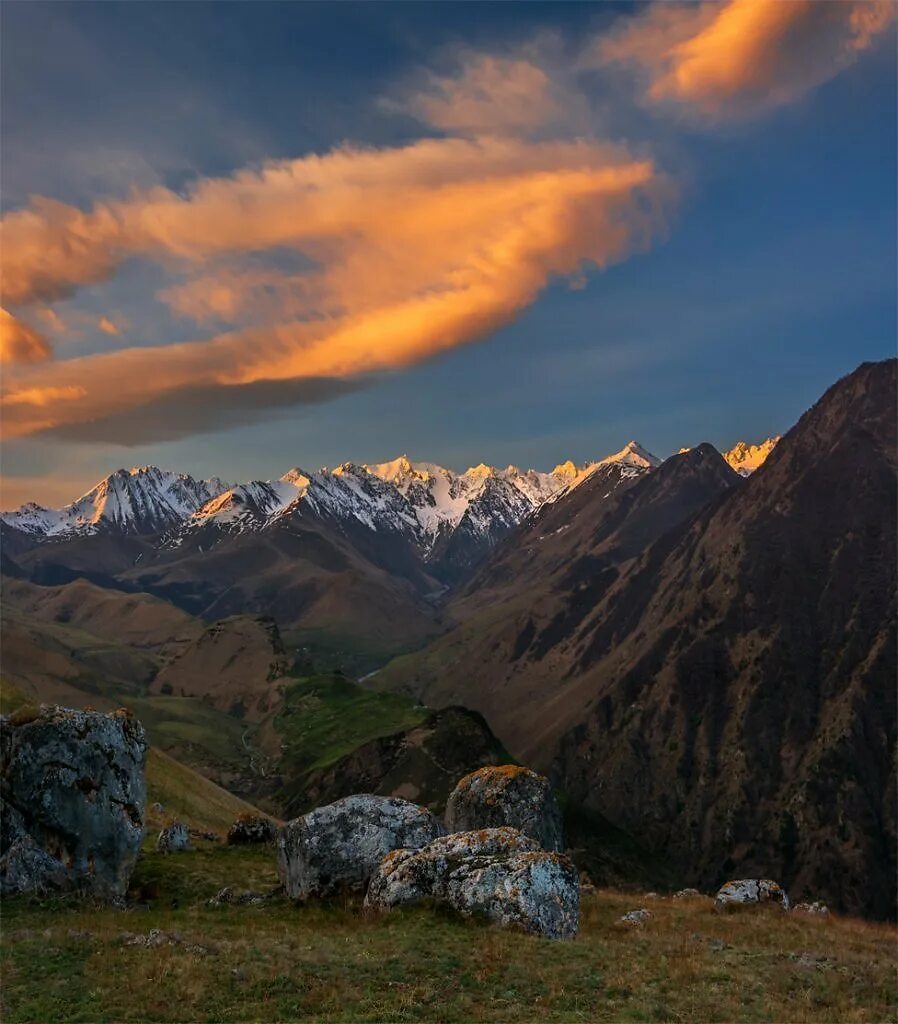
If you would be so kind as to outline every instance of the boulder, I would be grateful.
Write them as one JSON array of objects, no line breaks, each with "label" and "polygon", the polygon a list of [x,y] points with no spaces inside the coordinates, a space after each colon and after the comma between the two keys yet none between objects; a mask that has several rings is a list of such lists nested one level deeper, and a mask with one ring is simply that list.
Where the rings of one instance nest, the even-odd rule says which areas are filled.
[{"label": "boulder", "polygon": [[385,857],[371,881],[365,901],[367,906],[384,910],[428,900],[444,903],[465,916],[482,916],[497,923],[555,939],[573,938],[579,926],[579,879],[573,864],[561,854],[541,850],[533,839],[509,826],[448,835],[437,839],[420,850],[398,850]]},{"label": "boulder", "polygon": [[769,879],[742,879],[728,882],[720,888],[715,898],[716,909],[725,909],[732,906],[753,905],[764,903],[777,903],[784,909],[789,909],[789,899],[784,889],[776,882]]},{"label": "boulder", "polygon": [[226,841],[228,845],[274,844],[278,836],[278,826],[270,819],[263,816],[246,815],[237,819],[228,830]]},{"label": "boulder", "polygon": [[156,852],[166,853],[185,852],[191,850],[190,833],[187,825],[183,822],[175,821],[161,830],[156,841]]},{"label": "boulder", "polygon": [[0,891],[7,893],[55,891],[79,891],[105,898],[120,898],[125,894],[143,837],[146,791],[144,774],[147,746],[143,726],[126,710],[108,714],[43,705],[40,709],[23,709],[0,722],[0,801],[3,805],[0,832]]},{"label": "boulder", "polygon": [[508,825],[534,839],[544,850],[560,852],[563,848],[562,816],[548,779],[524,767],[514,765],[486,766],[462,778],[448,798],[446,809],[446,822],[450,832],[465,832]]},{"label": "boulder", "polygon": [[403,799],[366,795],[354,795],[317,809],[288,823],[281,829],[278,839],[278,873],[288,896],[295,899],[332,895],[342,890],[363,890],[386,853],[401,848],[418,849],[445,832],[443,824],[427,810]]}]

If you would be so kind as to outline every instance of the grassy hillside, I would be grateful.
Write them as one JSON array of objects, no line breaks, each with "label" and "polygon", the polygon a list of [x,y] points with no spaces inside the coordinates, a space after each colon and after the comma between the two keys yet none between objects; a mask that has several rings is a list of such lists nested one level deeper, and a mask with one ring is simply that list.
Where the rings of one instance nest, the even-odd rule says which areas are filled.
[{"label": "grassy hillside", "polygon": [[[162,827],[166,818],[175,817],[199,830],[224,833],[241,814],[259,813],[252,805],[240,799],[158,749],[150,748],[146,768],[148,817],[151,827]],[[159,815],[151,809],[154,803],[162,804],[164,811]]]},{"label": "grassy hillside", "polygon": [[272,722],[282,741],[285,760],[297,768],[317,768],[326,766],[369,740],[411,727],[423,721],[426,712],[407,698],[393,694],[368,691],[341,675],[317,675],[300,679],[285,689],[283,707]]},{"label": "grassy hillside", "polygon": [[[273,850],[219,847],[178,856],[144,855],[134,876],[134,889],[151,898],[144,914],[60,902],[3,901],[1,1018],[8,1024],[29,1021],[235,1021],[252,1020],[506,1022],[615,1021],[875,1022],[895,1019],[898,1005],[894,967],[895,928],[841,918],[817,919],[765,909],[719,915],[707,899],[676,901],[602,890],[584,899],[582,931],[573,943],[554,943],[422,907],[373,917],[351,902],[295,906],[278,896],[257,907],[208,908],[205,901],[224,884],[266,891],[276,883]],[[649,906],[655,915],[642,930],[619,924],[620,915],[637,906]],[[174,944],[128,945],[128,934],[146,936],[153,928],[174,936]]]}]

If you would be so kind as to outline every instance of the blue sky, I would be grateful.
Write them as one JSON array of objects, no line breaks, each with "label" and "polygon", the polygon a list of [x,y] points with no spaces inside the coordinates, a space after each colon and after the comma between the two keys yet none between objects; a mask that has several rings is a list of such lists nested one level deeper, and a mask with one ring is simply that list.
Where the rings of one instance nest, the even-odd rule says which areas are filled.
[{"label": "blue sky", "polygon": [[[140,391],[104,427],[108,392],[118,387],[114,369],[47,430],[37,415],[16,424],[3,452],[4,505],[70,499],[117,466],[149,463],[237,480],[346,461],[380,461],[400,453],[461,468],[481,461],[547,468],[563,459],[586,460],[617,449],[633,437],[661,456],[706,439],[722,447],[784,431],[832,382],[862,361],[894,355],[896,331],[896,101],[894,21],[856,47],[837,73],[819,70],[805,80],[770,57],[767,77],[723,98],[709,86],[673,84],[662,58],[652,54],[635,70],[584,60],[584,41],[640,29],[657,13],[635,5],[539,4],[28,4],[3,6],[2,172],[5,219],[28,210],[35,193],[85,211],[100,201],[143,205],[156,186],[183,198],[195,183],[348,145],[395,150],[427,139],[480,138],[495,126],[460,127],[456,112],[424,115],[419,97],[454,88],[484,55],[531,70],[553,90],[550,115],[506,132],[528,165],[534,147],[559,138],[625,146],[630,164],[649,157],[666,197],[648,242],[630,242],[601,270],[590,265],[568,277],[553,253],[539,257],[547,275],[535,295],[522,285],[512,316],[498,315],[456,343],[348,372],[330,369],[291,391],[292,381],[246,401],[228,388],[167,392],[142,410]],[[10,307],[14,316],[47,338],[54,356],[5,370],[12,387],[28,393],[74,358],[148,347],[164,361],[166,347],[248,327],[261,348],[272,320],[204,323],[175,313],[159,293],[204,274],[202,259],[182,270],[180,249],[149,258],[141,240],[111,272],[77,282],[68,296],[35,298],[35,289]],[[288,245],[213,260],[215,273],[300,274],[323,260]],[[808,24],[791,26],[812,41],[794,58],[824,68],[843,52],[848,23]],[[179,401],[204,409],[167,441],[158,427]],[[333,245],[364,286],[379,268],[338,238]],[[373,294],[350,313],[359,318],[380,298]],[[647,101],[649,80],[665,102]],[[142,372],[152,393],[152,362]],[[569,236],[558,248],[586,244]]]}]

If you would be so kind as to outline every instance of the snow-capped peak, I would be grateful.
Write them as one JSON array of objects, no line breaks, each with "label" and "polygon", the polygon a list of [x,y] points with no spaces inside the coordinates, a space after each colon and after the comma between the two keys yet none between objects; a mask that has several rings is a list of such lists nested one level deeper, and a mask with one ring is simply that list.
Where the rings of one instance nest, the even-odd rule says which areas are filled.
[{"label": "snow-capped peak", "polygon": [[781,438],[778,434],[757,444],[751,445],[743,441],[739,441],[728,451],[724,455],[725,461],[742,476],[748,476],[763,464]]},{"label": "snow-capped peak", "polygon": [[619,463],[644,470],[657,468],[661,464],[661,460],[651,453],[635,440],[627,443],[620,451],[606,457],[598,462],[597,465],[607,465],[615,463]]},{"label": "snow-capped peak", "polygon": [[22,506],[19,510],[2,514],[2,520],[7,524],[32,533],[59,536],[77,532],[92,533],[111,530],[126,533],[152,533],[161,531],[183,520],[227,485],[217,478],[197,480],[186,474],[179,474],[150,466],[136,466],[129,469],[122,468],[110,474],[75,501],[59,509],[44,509],[31,505]]}]

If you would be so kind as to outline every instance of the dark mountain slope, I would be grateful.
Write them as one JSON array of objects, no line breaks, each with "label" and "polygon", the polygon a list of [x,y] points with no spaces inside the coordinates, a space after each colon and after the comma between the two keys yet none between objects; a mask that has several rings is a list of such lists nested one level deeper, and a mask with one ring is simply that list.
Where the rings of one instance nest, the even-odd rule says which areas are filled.
[{"label": "dark mountain slope", "polygon": [[555,652],[574,681],[566,693],[556,690],[542,710],[551,719],[559,702],[579,704],[581,721],[562,740],[555,771],[573,795],[670,856],[697,883],[712,886],[729,874],[778,876],[796,891],[875,916],[894,915],[895,904],[896,564],[896,364],[894,360],[862,367],[829,390],[780,443],[762,468],[699,517],[658,541]]},{"label": "dark mountain slope", "polygon": [[394,661],[372,681],[379,688],[412,692],[432,707],[460,703],[482,712],[502,741],[526,763],[549,755],[547,744],[581,719],[582,699],[568,702],[570,662],[556,657],[562,643],[574,637],[608,589],[640,549],[741,481],[712,447],[707,445],[669,459],[652,473],[629,479],[615,467],[603,468],[569,494],[546,508],[532,521],[503,543],[472,583],[446,610],[460,625],[422,651]]}]

